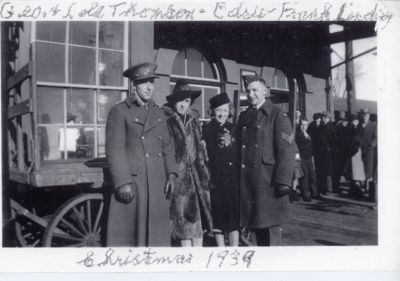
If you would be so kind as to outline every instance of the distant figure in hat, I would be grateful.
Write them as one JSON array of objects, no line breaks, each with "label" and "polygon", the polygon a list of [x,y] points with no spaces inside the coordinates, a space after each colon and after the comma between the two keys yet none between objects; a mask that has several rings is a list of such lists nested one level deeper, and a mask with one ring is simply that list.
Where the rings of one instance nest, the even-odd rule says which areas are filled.
[{"label": "distant figure in hat", "polygon": [[374,175],[376,170],[377,162],[377,150],[377,126],[376,122],[370,121],[370,113],[367,107],[360,112],[361,121],[360,132],[361,143],[362,159],[364,163],[365,175],[366,179],[365,184],[365,188],[372,202],[376,200],[376,185],[374,182]]},{"label": "distant figure in hat", "polygon": [[239,216],[240,212],[239,205],[239,176],[237,171],[238,163],[236,141],[234,137],[235,125],[227,120],[231,117],[230,108],[230,99],[226,93],[222,93],[213,97],[209,100],[212,120],[209,123],[203,126],[203,137],[206,143],[207,150],[209,157],[209,166],[211,174],[211,207],[214,226],[214,235],[218,246],[225,246],[224,235],[226,232],[229,237],[229,242],[230,246],[239,246]]},{"label": "distant figure in hat", "polygon": [[318,186],[320,194],[325,195],[329,193],[333,192],[333,185],[332,181],[333,169],[333,153],[335,142],[335,131],[333,125],[331,121],[331,113],[328,111],[323,111],[321,114],[322,119],[320,127],[318,131],[318,151],[316,151],[317,156],[316,165],[318,165],[317,170],[317,178]]},{"label": "distant figure in hat", "polygon": [[201,129],[198,112],[190,107],[201,94],[201,91],[192,89],[188,83],[183,80],[178,80],[171,94],[166,97],[167,103],[163,108],[167,117],[167,122],[169,130],[174,140],[175,148],[175,160],[178,167],[179,177],[177,185],[174,191],[171,195],[171,201],[170,212],[172,237],[174,241],[178,241],[182,247],[202,246],[203,242],[203,231],[210,231],[213,229],[209,188],[209,173],[206,163],[208,159],[204,142],[201,135]]},{"label": "distant figure in hat", "polygon": [[281,225],[289,221],[289,200],[288,196],[292,183],[295,160],[296,147],[294,131],[288,117],[280,107],[274,105],[269,98],[269,90],[264,79],[257,76],[243,76],[247,96],[250,102],[249,107],[239,115],[237,139],[240,150],[241,177],[240,196],[240,225],[255,231],[258,246],[268,246],[279,245],[281,240]]},{"label": "distant figure in hat", "polygon": [[106,128],[106,154],[113,185],[113,189],[107,191],[106,201],[109,201],[107,228],[107,246],[170,246],[169,202],[166,197],[173,192],[176,182],[178,171],[174,156],[174,149],[172,139],[169,134],[165,114],[153,101],[154,87],[154,79],[158,77],[155,73],[157,65],[153,63],[146,63],[130,67],[122,74],[130,80],[130,93],[124,102],[114,106],[109,112]]},{"label": "distant figure in hat", "polygon": [[346,139],[347,143],[345,147],[347,152],[347,155],[349,159],[349,166],[348,170],[347,177],[350,183],[349,195],[356,199],[364,199],[364,194],[362,191],[363,184],[365,181],[365,173],[364,164],[362,160],[361,144],[359,120],[356,114],[351,114],[349,118],[350,122],[348,125],[347,130],[348,138]]},{"label": "distant figure in hat", "polygon": [[333,148],[333,169],[332,184],[333,190],[339,192],[340,190],[340,181],[341,177],[345,175],[346,162],[349,161],[345,151],[347,143],[347,124],[346,115],[344,111],[335,111],[335,121],[333,125],[334,129],[335,140]]}]

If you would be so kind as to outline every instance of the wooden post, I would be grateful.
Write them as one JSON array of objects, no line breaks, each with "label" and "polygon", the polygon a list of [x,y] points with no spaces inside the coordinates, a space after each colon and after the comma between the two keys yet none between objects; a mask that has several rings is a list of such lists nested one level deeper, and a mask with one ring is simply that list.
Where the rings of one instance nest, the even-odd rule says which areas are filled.
[{"label": "wooden post", "polygon": [[346,81],[347,103],[347,111],[348,115],[351,115],[353,110],[354,88],[352,84],[353,84],[354,80],[354,67],[353,60],[349,59],[353,57],[353,46],[352,41],[348,39],[348,35],[345,42],[345,75]]},{"label": "wooden post", "polygon": [[130,66],[146,62],[154,62],[155,58],[154,43],[154,22],[140,22],[136,21],[130,23],[129,29],[129,58]]},{"label": "wooden post", "polygon": [[296,125],[295,120],[296,122],[296,111],[297,109],[298,95],[295,82],[294,81],[294,77],[288,75],[289,93],[289,109],[288,116],[292,124],[292,125],[294,129]]}]

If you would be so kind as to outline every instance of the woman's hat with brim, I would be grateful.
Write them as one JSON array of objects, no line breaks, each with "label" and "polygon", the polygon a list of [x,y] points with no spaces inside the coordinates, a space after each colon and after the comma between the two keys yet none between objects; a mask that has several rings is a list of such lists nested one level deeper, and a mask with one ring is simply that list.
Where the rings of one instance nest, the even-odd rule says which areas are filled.
[{"label": "woman's hat with brim", "polygon": [[180,79],[179,81],[178,79],[172,93],[166,97],[166,99],[170,104],[174,104],[185,99],[189,98],[193,101],[201,95],[201,91],[199,90],[192,90],[192,89],[189,84],[185,81]]},{"label": "woman's hat with brim", "polygon": [[224,104],[229,104],[230,102],[229,95],[228,97],[227,93],[223,92],[210,98],[209,102],[210,104],[210,108],[213,109],[218,107]]},{"label": "woman's hat with brim", "polygon": [[155,74],[156,67],[157,69],[157,64],[149,62],[145,63],[144,63],[137,65],[136,65],[128,69],[123,72],[123,76],[128,78],[136,82],[151,79],[158,78],[160,77]]}]

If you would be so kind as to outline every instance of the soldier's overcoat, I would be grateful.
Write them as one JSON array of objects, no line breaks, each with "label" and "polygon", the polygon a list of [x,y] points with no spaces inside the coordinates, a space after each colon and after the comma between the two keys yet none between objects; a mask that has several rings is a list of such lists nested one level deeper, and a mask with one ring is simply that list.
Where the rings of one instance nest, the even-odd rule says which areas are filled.
[{"label": "soldier's overcoat", "polygon": [[[124,102],[114,106],[110,111],[106,127],[106,154],[113,185],[113,189],[110,191],[108,216],[107,221],[107,246],[170,246],[169,203],[164,193],[167,174],[177,172],[174,156],[174,145],[168,131],[164,112],[150,100],[148,109],[140,105],[134,97],[128,97]],[[115,196],[115,189],[127,183],[131,183],[137,186],[137,193],[134,200],[127,204],[119,202]]]},{"label": "soldier's overcoat", "polygon": [[265,228],[282,224],[288,221],[289,217],[288,205],[289,201],[288,196],[279,196],[276,191],[276,184],[283,184],[291,187],[294,172],[295,154],[296,149],[293,130],[290,122],[286,114],[278,107],[274,105],[268,98],[263,105],[257,110],[248,109],[240,114],[238,124],[238,135],[241,163],[240,218],[241,226],[252,228]]}]

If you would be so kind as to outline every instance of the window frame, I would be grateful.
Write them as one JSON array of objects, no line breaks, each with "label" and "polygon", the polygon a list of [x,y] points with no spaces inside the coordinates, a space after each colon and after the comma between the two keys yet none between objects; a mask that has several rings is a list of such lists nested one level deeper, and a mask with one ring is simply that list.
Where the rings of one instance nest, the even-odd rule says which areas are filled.
[{"label": "window frame", "polygon": [[[66,34],[65,42],[55,42],[46,40],[36,39],[37,35],[36,28],[37,22],[32,22],[31,43],[33,47],[33,56],[36,57],[38,44],[42,43],[63,46],[65,49],[65,67],[64,82],[52,82],[36,80],[34,85],[36,94],[36,102],[38,98],[38,88],[42,87],[57,88],[62,89],[63,101],[63,123],[39,123],[38,111],[35,112],[37,119],[36,127],[38,131],[40,128],[53,127],[62,128],[65,130],[72,127],[77,128],[89,128],[93,129],[93,154],[91,158],[68,158],[67,147],[64,147],[64,158],[51,160],[39,160],[43,165],[55,163],[83,162],[99,156],[99,142],[98,138],[99,131],[105,128],[106,124],[98,122],[98,97],[102,91],[114,91],[119,93],[117,100],[122,101],[129,91],[129,83],[127,78],[122,78],[122,86],[110,86],[100,85],[99,60],[99,55],[101,51],[117,52],[123,54],[123,69],[128,68],[129,44],[129,22],[123,20],[123,45],[121,50],[108,48],[100,48],[99,34],[100,22],[96,21],[96,42],[94,46],[90,46],[70,43],[70,22],[66,22]],[[88,48],[95,51],[95,84],[82,84],[69,82],[69,63],[70,47]],[[85,89],[89,90],[89,98],[92,102],[93,107],[93,118],[92,123],[68,125],[66,118],[68,110],[67,97],[72,89]],[[64,143],[66,143],[66,134],[64,134]],[[37,64],[34,69],[36,73]]]},{"label": "window frame", "polygon": [[[222,93],[225,89],[225,85],[221,78],[221,73],[216,63],[211,61],[204,53],[196,48],[192,47],[187,47],[180,50],[177,54],[185,50],[185,54],[184,65],[185,67],[184,72],[186,75],[182,75],[171,73],[170,77],[170,81],[169,85],[174,86],[177,80],[182,79],[187,82],[190,86],[197,87],[202,89],[201,96],[202,110],[201,115],[199,119],[202,122],[207,122],[211,120],[210,118],[204,118],[206,114],[207,109],[206,105],[204,89],[209,88],[217,89],[217,93]],[[187,50],[189,49],[193,49],[200,53],[202,57],[201,63],[201,67],[202,77],[190,76],[187,75],[188,72],[188,65]],[[217,78],[216,79],[204,78],[204,65],[205,61],[209,63]]]}]

